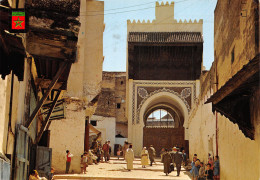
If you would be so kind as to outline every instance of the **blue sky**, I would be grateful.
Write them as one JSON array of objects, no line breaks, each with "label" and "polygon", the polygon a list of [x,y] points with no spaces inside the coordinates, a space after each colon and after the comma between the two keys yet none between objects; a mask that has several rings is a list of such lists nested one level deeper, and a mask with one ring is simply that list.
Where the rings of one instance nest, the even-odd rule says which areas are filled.
[{"label": "blue sky", "polygon": [[[104,0],[105,4],[104,16],[105,20],[106,27],[104,33],[103,50],[105,58],[103,65],[103,71],[126,71],[126,60],[127,26],[127,19],[134,20],[151,20],[155,19],[155,2],[157,1],[152,0]],[[178,20],[180,19],[195,20],[203,19],[203,36],[204,40],[203,59],[203,65],[207,68],[205,69],[210,69],[212,63],[214,59],[214,11],[216,4],[217,0],[175,0],[175,9],[174,18]],[[158,1],[160,4],[162,1]],[[166,1],[162,2],[166,3]]]}]

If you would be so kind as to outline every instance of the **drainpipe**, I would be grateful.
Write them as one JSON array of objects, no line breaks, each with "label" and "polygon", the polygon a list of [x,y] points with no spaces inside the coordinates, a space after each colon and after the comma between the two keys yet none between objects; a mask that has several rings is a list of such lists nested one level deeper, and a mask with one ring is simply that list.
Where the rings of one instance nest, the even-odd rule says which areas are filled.
[{"label": "drainpipe", "polygon": [[[218,157],[218,116],[217,111],[215,111],[216,121],[216,154]],[[217,68],[217,58],[216,61],[215,68],[216,72],[215,76],[216,74],[216,93],[218,90],[218,83]]]}]

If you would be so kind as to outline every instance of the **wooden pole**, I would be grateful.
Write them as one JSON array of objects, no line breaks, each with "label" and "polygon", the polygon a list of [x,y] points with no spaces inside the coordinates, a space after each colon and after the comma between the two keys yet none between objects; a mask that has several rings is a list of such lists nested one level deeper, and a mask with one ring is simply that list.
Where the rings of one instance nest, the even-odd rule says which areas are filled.
[{"label": "wooden pole", "polygon": [[84,147],[84,151],[87,151],[88,153],[89,147],[89,116],[87,116],[85,122],[85,138]]}]

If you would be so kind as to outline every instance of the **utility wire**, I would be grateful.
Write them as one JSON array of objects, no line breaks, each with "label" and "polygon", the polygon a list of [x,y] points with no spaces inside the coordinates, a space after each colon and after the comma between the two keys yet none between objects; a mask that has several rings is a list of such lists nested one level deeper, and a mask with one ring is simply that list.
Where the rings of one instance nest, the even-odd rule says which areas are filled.
[{"label": "utility wire", "polygon": [[[155,8],[154,6],[152,7],[142,8],[138,9],[123,11],[108,13],[93,14],[82,14],[79,16],[94,16],[107,15],[118,14],[132,12],[143,10],[154,8]],[[190,1],[188,0],[181,0],[183,1],[174,2],[177,3],[183,2],[186,1]],[[104,12],[102,11],[87,11],[87,13],[90,12]],[[145,3],[148,4],[152,4],[150,3]],[[118,9],[120,9],[119,7]],[[123,9],[122,7],[121,9]]]},{"label": "utility wire", "polygon": [[[149,2],[147,3],[140,4],[129,6],[127,6],[119,8],[110,9],[102,11],[87,11],[90,12],[103,12],[115,10],[125,9],[135,7],[137,7],[150,4],[154,4],[155,2]],[[183,1],[190,1],[188,0],[181,0],[179,1],[173,3],[185,2]],[[163,1],[161,0],[160,0],[158,1],[157,2],[161,3],[159,1]]]}]

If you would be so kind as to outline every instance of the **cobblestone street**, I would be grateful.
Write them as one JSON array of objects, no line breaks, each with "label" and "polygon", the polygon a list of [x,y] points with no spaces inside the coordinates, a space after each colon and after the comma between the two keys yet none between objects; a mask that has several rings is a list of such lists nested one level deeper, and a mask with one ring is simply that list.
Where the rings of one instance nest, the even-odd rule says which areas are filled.
[{"label": "cobblestone street", "polygon": [[136,158],[134,162],[134,170],[130,171],[126,171],[126,162],[122,160],[123,159],[118,160],[112,157],[109,163],[101,163],[97,165],[90,165],[87,169],[87,174],[78,174],[60,175],[56,175],[55,174],[54,179],[66,180],[64,179],[89,179],[93,180],[98,179],[104,179],[108,180],[115,179],[119,180],[120,179],[164,179],[185,180],[190,180],[190,179],[187,172],[182,168],[181,172],[179,177],[175,175],[177,174],[176,170],[167,176],[163,173],[163,164],[159,162],[159,160],[156,161],[156,165],[150,166],[145,167],[147,168],[141,168],[141,163],[139,158]]}]

